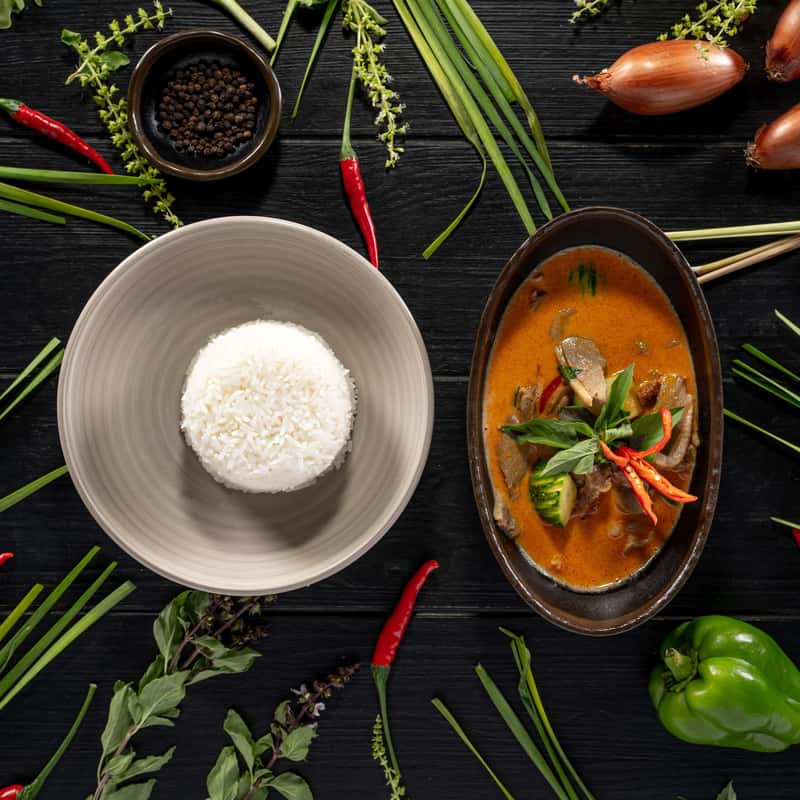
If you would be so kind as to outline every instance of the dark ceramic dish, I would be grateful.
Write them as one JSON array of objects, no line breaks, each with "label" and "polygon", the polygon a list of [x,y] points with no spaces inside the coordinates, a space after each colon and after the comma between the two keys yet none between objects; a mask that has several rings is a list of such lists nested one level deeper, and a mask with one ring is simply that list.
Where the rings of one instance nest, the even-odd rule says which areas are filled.
[{"label": "dark ceramic dish", "polygon": [[[134,69],[128,91],[129,126],[137,144],[151,163],[165,173],[190,180],[201,181],[217,180],[239,173],[256,163],[268,150],[279,129],[281,113],[281,92],[276,76],[267,62],[255,48],[238,37],[211,30],[190,30],[167,37],[146,51]],[[223,157],[205,158],[178,152],[157,122],[156,102],[174,70],[202,61],[217,61],[223,65],[237,68],[255,83],[255,92],[259,101],[254,134],[251,140],[241,144],[231,153]]]},{"label": "dark ceramic dish", "polygon": [[[518,250],[502,270],[486,304],[477,335],[468,394],[467,425],[471,477],[479,514],[489,545],[511,584],[526,602],[548,620],[568,630],[591,635],[614,635],[638,626],[666,606],[685,583],[699,559],[707,539],[718,496],[723,443],[722,386],[719,355],[715,332],[703,294],[683,254],[656,226],[636,214],[620,209],[596,207],[565,214],[543,227]],[[493,492],[484,449],[483,424],[484,385],[495,336],[509,300],[537,265],[561,250],[583,245],[598,245],[624,253],[652,275],[668,296],[686,330],[696,373],[699,433],[702,440],[690,489],[700,500],[685,507],[669,540],[647,567],[633,579],[604,593],[580,593],[561,586],[537,571],[492,520]]]}]

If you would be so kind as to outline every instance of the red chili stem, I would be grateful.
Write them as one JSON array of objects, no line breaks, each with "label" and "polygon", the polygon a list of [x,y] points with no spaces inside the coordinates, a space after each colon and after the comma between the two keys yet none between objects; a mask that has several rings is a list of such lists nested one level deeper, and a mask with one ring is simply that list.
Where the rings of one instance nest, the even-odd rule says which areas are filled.
[{"label": "red chili stem", "polygon": [[377,234],[368,200],[358,157],[351,143],[350,134],[352,107],[355,90],[356,72],[353,68],[348,95],[340,156],[340,167],[343,183],[349,206],[354,216],[366,245],[370,261],[375,267],[379,269],[379,262]]},{"label": "red chili stem", "polygon": [[649,456],[662,451],[671,440],[673,427],[672,420],[672,412],[667,408],[662,408],[660,411],[662,422],[663,434],[661,439],[649,448],[642,451],[634,451],[629,448],[630,452],[639,458],[643,459]]},{"label": "red chili stem", "polygon": [[543,392],[539,402],[539,409],[540,413],[543,411],[548,401],[559,387],[562,383],[562,379],[560,376],[556,376],[546,387]]},{"label": "red chili stem", "polygon": [[104,173],[113,174],[112,168],[100,154],[84,140],[64,124],[44,114],[29,107],[17,100],[0,98],[0,110],[6,111],[14,120],[70,148],[92,162]]},{"label": "red chili stem", "polygon": [[[14,557],[14,554],[11,552],[7,552],[3,553],[0,553],[0,566],[2,566],[8,561]],[[2,800],[2,796],[0,794],[0,800]]]}]

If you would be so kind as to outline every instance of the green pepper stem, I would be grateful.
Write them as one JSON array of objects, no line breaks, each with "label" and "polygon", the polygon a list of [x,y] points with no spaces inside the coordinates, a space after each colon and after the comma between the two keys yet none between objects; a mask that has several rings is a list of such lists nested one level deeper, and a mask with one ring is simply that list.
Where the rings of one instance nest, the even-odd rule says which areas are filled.
[{"label": "green pepper stem", "polygon": [[398,760],[394,748],[388,718],[387,685],[390,669],[388,666],[377,666],[373,665],[372,672],[377,691],[385,744],[394,770],[400,779],[401,773]]},{"label": "green pepper stem", "polygon": [[692,679],[695,675],[697,671],[697,657],[695,653],[685,654],[675,648],[670,648],[666,650],[663,658],[664,662],[672,675],[676,683],[686,682]]}]

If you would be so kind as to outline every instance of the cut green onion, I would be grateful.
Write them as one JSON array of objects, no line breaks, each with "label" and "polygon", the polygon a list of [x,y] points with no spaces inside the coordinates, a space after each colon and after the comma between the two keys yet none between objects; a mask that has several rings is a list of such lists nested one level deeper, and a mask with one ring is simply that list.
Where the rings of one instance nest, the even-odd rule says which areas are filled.
[{"label": "cut green onion", "polygon": [[784,526],[791,528],[795,530],[800,530],[800,523],[796,523],[780,518],[774,517],[770,517],[771,521]]},{"label": "cut green onion", "polygon": [[38,478],[4,497],[0,498],[0,513],[4,512],[67,473],[69,468],[62,466]]},{"label": "cut green onion", "polygon": [[472,743],[467,735],[442,701],[437,698],[433,698],[431,702],[448,723],[463,742],[484,768],[507,800],[514,800],[514,798]]},{"label": "cut green onion", "polygon": [[800,407],[800,395],[790,390],[778,382],[770,378],[740,359],[733,360],[733,374],[742,378],[799,409]]},{"label": "cut green onion", "polygon": [[151,240],[149,236],[128,223],[95,211],[61,201],[4,183],[0,183],[0,199],[4,199],[46,209],[47,210],[82,218],[122,230],[146,241]]},{"label": "cut green onion", "polygon": [[0,199],[0,211],[5,211],[11,213],[54,224],[65,225],[67,220],[64,217],[52,214],[42,210],[11,201]]},{"label": "cut green onion", "polygon": [[1,643],[25,613],[44,588],[43,584],[35,584],[28,592],[0,625],[0,641]]},{"label": "cut green onion", "polygon": [[566,791],[553,772],[541,752],[523,724],[489,674],[479,663],[475,669],[484,689],[507,726],[527,755],[548,783],[553,791],[560,800],[578,800],[578,796],[569,784],[565,781]]},{"label": "cut green onion", "polygon": [[63,359],[64,353],[63,348],[53,356],[36,376],[21,390],[10,404],[0,411],[0,421],[4,418],[36,388],[54,372],[60,365]]},{"label": "cut green onion", "polygon": [[2,400],[14,390],[51,352],[59,346],[61,342],[58,338],[53,337],[20,373],[16,377],[14,381],[0,394],[0,400]]},{"label": "cut green onion", "polygon": [[793,331],[795,334],[800,335],[800,327],[799,327],[787,317],[775,308],[774,312],[777,318]]},{"label": "cut green onion", "polygon": [[319,51],[327,33],[332,18],[338,6],[339,0],[328,0],[328,4],[319,29],[308,61],[297,97],[291,115],[292,119],[295,119],[298,113],[302,99],[313,65],[315,62]]},{"label": "cut green onion", "polygon": [[14,686],[12,690],[0,700],[0,711],[4,708],[40,673],[59,655],[71,644],[103,617],[120,602],[135,590],[135,585],[128,580],[101,601],[57,640],[33,665]]},{"label": "cut green onion", "polygon": [[0,166],[0,180],[17,180],[35,182],[112,185],[132,185],[139,186],[146,185],[152,181],[145,176],[132,176],[91,172],[22,168],[16,167]]},{"label": "cut green onion", "polygon": [[234,0],[211,0],[211,2],[224,10],[228,13],[259,42],[269,53],[275,48],[275,42],[272,38],[256,21],[250,14],[245,11],[239,3]]},{"label": "cut green onion", "polygon": [[800,445],[795,444],[784,439],[768,431],[730,411],[724,408],[724,415],[774,440],[795,452],[800,453]]},{"label": "cut green onion", "polygon": [[793,372],[751,344],[747,343],[741,346],[744,351],[758,359],[796,381],[800,382],[800,375]]}]

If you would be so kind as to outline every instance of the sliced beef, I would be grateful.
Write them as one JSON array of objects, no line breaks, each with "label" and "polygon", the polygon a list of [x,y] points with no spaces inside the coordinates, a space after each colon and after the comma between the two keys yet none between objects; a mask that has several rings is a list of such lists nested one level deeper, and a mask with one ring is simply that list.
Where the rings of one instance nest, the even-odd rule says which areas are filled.
[{"label": "sliced beef", "polygon": [[505,483],[512,498],[517,498],[519,485],[527,473],[529,467],[529,463],[522,449],[511,436],[504,434],[499,438],[497,449],[497,456]]},{"label": "sliced beef", "polygon": [[501,530],[510,538],[515,538],[519,533],[518,526],[505,501],[498,493],[495,493],[495,500],[493,510],[493,516],[496,523]]},{"label": "sliced beef", "polygon": [[583,337],[568,337],[560,342],[555,348],[557,358],[561,366],[569,373],[575,373],[575,377],[569,381],[570,385],[576,396],[584,406],[591,409],[595,414],[599,413],[607,398],[606,369],[606,361],[602,353],[593,340]]},{"label": "sliced beef", "polygon": [[518,412],[519,421],[526,422],[532,419],[535,415],[537,407],[540,390],[538,385],[527,385],[519,387],[514,401]]},{"label": "sliced beef", "polygon": [[590,516],[596,512],[599,506],[601,496],[612,489],[612,464],[600,464],[595,466],[592,472],[586,475],[573,475],[577,490],[577,496],[571,517],[583,518]]}]

